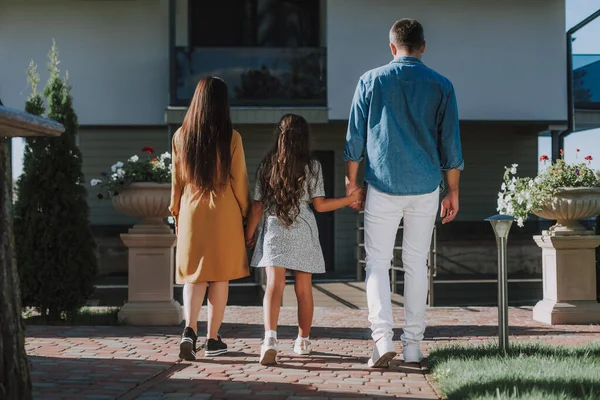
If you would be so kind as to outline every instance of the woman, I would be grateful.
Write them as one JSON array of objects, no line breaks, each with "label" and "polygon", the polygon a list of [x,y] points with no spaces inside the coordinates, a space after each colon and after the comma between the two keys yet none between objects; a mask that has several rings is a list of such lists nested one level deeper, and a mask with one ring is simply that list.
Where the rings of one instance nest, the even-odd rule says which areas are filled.
[{"label": "woman", "polygon": [[206,293],[208,290],[208,317],[205,355],[212,356],[227,353],[227,346],[218,334],[228,298],[228,281],[249,276],[247,255],[244,240],[243,221],[249,210],[248,180],[244,152],[240,134],[232,129],[227,84],[218,78],[206,77],[199,82],[181,128],[173,135],[173,152],[172,189],[170,210],[175,219],[177,235],[176,282],[184,284],[183,294],[185,326],[180,344],[180,358],[189,361],[195,360],[198,315]]}]

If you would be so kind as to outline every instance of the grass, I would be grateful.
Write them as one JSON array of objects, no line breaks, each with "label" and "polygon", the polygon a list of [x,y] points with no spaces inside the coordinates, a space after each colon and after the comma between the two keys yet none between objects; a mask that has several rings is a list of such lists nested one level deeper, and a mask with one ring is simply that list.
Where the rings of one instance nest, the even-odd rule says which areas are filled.
[{"label": "grass", "polygon": [[534,400],[600,399],[600,341],[589,345],[568,347],[521,343],[512,344],[508,355],[504,356],[499,353],[496,344],[475,346],[457,345],[435,349],[431,352],[428,361],[430,373],[448,399],[473,400],[525,399]]},{"label": "grass", "polygon": [[37,312],[33,310],[28,310],[23,312],[22,315],[26,325],[87,325],[92,326],[111,325],[119,325],[118,318],[118,314],[119,308],[95,307],[83,307],[69,320],[65,316],[59,321],[43,321],[41,315]]}]

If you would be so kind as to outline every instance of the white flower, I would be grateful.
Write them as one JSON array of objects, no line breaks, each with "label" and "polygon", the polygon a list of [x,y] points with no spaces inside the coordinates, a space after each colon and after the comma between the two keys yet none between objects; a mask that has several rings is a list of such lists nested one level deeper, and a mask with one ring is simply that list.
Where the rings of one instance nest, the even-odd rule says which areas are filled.
[{"label": "white flower", "polygon": [[139,159],[140,158],[136,155],[135,155],[130,158],[129,159],[130,162],[134,162],[134,163],[138,161]]},{"label": "white flower", "polygon": [[116,172],[118,170],[116,169],[122,168],[124,164],[123,163],[119,161],[120,162],[118,162],[111,167],[112,172]]},{"label": "white flower", "polygon": [[90,185],[92,186],[96,186],[101,183],[102,183],[102,181],[98,179],[93,179],[90,181]]},{"label": "white flower", "polygon": [[517,181],[516,177],[512,177],[511,181],[512,183],[516,183]]},{"label": "white flower", "polygon": [[507,195],[506,196],[504,200],[508,203],[512,198],[513,197],[509,194]]},{"label": "white flower", "polygon": [[120,169],[117,169],[116,174],[118,178],[123,178],[125,174],[125,172],[122,168],[118,168]]},{"label": "white flower", "polygon": [[528,183],[529,188],[530,187],[533,187],[534,185],[534,181],[530,179]]},{"label": "white flower", "polygon": [[510,191],[514,191],[516,186],[514,185],[516,184],[512,183],[508,186],[508,188]]},{"label": "white flower", "polygon": [[509,203],[506,208],[506,212],[508,215],[512,215],[514,211],[514,209],[512,205],[512,204]]},{"label": "white flower", "polygon": [[117,173],[115,173],[111,175],[111,179],[114,181],[118,179],[118,177]]},{"label": "white flower", "polygon": [[542,178],[538,176],[538,177],[535,178],[534,182],[537,184],[541,183],[542,179]]},{"label": "white flower", "polygon": [[502,183],[501,190],[504,191],[506,190],[506,184],[504,183]]},{"label": "white flower", "polygon": [[517,224],[519,227],[523,227],[524,225],[523,217],[522,219],[521,217],[517,219]]},{"label": "white flower", "polygon": [[167,216],[167,219],[170,225],[171,224],[175,224],[175,218],[173,216],[169,216],[168,218]]},{"label": "white flower", "polygon": [[171,159],[171,156],[169,152],[164,152],[166,153],[161,154],[160,159],[164,161],[166,159]]},{"label": "white flower", "polygon": [[517,170],[518,164],[512,164],[510,171],[513,175],[517,174]]},{"label": "white flower", "polygon": [[171,172],[172,172],[172,164],[169,164],[168,167],[168,171]]}]

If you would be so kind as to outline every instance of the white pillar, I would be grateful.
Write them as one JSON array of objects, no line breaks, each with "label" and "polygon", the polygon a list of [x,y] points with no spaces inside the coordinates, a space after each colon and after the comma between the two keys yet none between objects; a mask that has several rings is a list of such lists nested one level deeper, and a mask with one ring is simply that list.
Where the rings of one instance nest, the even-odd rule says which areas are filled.
[{"label": "white pillar", "polygon": [[597,301],[596,286],[596,261],[595,250],[600,244],[600,236],[588,235],[577,235],[551,236],[546,234],[533,237],[537,244],[542,250],[543,278],[543,290],[544,298],[534,307],[533,314],[534,320],[548,324],[587,324],[600,321],[600,305]]},{"label": "white pillar", "polygon": [[135,226],[126,234],[121,235],[122,240],[129,250],[128,265],[129,274],[128,281],[128,301],[121,309],[118,315],[119,321],[129,325],[179,325],[183,319],[183,313],[181,305],[173,299],[174,250],[176,242],[176,236],[164,222],[162,226],[157,224],[153,226],[142,224]]}]

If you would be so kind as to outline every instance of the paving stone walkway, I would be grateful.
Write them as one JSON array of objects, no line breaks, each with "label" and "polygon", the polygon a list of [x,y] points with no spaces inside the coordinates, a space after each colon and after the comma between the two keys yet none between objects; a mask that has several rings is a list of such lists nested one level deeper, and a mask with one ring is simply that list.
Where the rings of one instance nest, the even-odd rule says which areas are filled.
[{"label": "paving stone walkway", "polygon": [[[264,367],[257,363],[262,331],[262,309],[258,307],[230,307],[227,312],[221,332],[230,349],[228,356],[211,359],[202,358],[192,363],[177,361],[180,327],[165,328],[32,326],[27,329],[26,348],[32,362],[32,376],[35,399],[143,399],[263,399],[267,400],[342,399],[435,399],[440,398],[428,381],[423,366],[403,363],[399,355],[389,370],[375,370],[365,367],[371,351],[366,311],[343,308],[316,308],[312,335],[314,352],[310,357],[293,355],[292,344],[295,337],[295,308],[283,308],[280,319],[280,366]],[[475,343],[496,340],[496,308],[435,308],[428,311],[428,327],[424,349],[426,354],[432,347],[450,343],[465,342]],[[600,340],[600,326],[545,326],[531,321],[531,309],[510,308],[510,340],[535,341],[568,345]],[[395,309],[395,318],[399,323],[403,318],[403,309]],[[395,339],[399,339],[401,332],[398,328]]]}]

